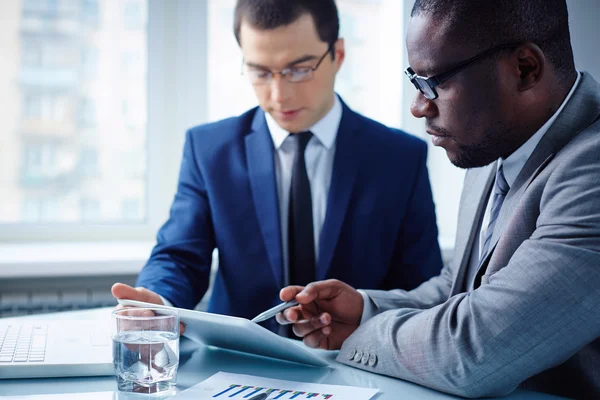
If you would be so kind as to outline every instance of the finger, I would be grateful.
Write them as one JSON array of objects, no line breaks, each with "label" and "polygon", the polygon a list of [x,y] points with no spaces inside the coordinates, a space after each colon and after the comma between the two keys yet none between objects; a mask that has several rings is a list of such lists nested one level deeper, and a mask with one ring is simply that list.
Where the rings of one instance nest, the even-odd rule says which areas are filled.
[{"label": "finger", "polygon": [[343,283],[334,279],[330,279],[331,280],[313,282],[308,284],[303,290],[296,295],[296,300],[301,304],[306,304],[318,299],[323,300],[330,299],[337,296],[344,287]]},{"label": "finger", "polygon": [[185,324],[181,323],[180,324],[180,336],[184,334],[186,328]]},{"label": "finger", "polygon": [[293,329],[294,334],[300,337],[308,336],[312,333],[321,329],[328,326],[331,322],[331,317],[328,313],[324,313],[319,316],[310,318],[306,320],[300,321],[294,324]]},{"label": "finger", "polygon": [[315,331],[303,338],[303,343],[310,348],[319,348],[327,350],[329,346],[328,345],[328,337],[331,332],[331,327],[328,326],[321,329]]},{"label": "finger", "polygon": [[281,288],[280,295],[280,299],[285,302],[293,300],[298,293],[301,292],[304,287],[302,286],[289,286],[282,289]]},{"label": "finger", "polygon": [[283,313],[278,313],[275,317],[278,324],[283,325],[288,325],[292,323],[294,323],[285,317]]},{"label": "finger", "polygon": [[287,309],[282,312],[277,314],[276,317],[277,322],[282,325],[287,325],[293,323],[301,319],[302,313],[299,307],[294,307]]},{"label": "finger", "polygon": [[307,320],[314,317],[318,316],[320,312],[318,310],[315,304],[308,304],[300,306],[291,308],[284,310],[283,315],[286,320],[292,323],[295,323],[302,320]]}]

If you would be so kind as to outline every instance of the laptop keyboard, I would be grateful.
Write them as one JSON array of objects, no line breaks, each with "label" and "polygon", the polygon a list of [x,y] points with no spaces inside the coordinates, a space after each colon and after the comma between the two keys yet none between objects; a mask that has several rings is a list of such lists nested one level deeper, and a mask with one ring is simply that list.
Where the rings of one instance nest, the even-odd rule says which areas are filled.
[{"label": "laptop keyboard", "polygon": [[20,324],[0,325],[0,364],[9,363],[41,362],[45,360],[46,345],[48,329],[48,325],[38,324]]}]

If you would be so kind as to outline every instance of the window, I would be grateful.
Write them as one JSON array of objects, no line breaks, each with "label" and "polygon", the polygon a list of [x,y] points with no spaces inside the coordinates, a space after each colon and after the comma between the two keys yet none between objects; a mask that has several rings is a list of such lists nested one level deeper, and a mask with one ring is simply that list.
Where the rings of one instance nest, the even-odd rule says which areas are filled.
[{"label": "window", "polygon": [[89,98],[82,98],[79,103],[78,113],[79,119],[79,127],[92,127],[96,125],[96,102]]},{"label": "window", "polygon": [[58,0],[23,0],[23,14],[30,13],[40,13],[55,14],[58,10]]},{"label": "window", "polygon": [[63,220],[66,221],[69,217],[63,212],[61,212],[62,205],[66,200],[55,196],[46,196],[44,197],[27,198],[22,205],[22,220],[26,223],[41,223],[51,221]]},{"label": "window", "polygon": [[93,79],[97,76],[98,60],[98,52],[95,46],[91,45],[82,49],[81,58],[81,70],[84,79]]},{"label": "window", "polygon": [[141,214],[142,209],[140,203],[141,199],[124,199],[122,206],[122,219],[127,220],[134,221],[142,219],[142,212]]},{"label": "window", "polygon": [[80,201],[80,210],[81,220],[85,221],[94,222],[98,222],[101,218],[100,202],[95,198],[82,198]]},{"label": "window", "polygon": [[80,158],[79,169],[80,174],[84,177],[96,177],[99,173],[98,154],[98,150],[94,148],[81,148]]},{"label": "window", "polygon": [[43,183],[45,179],[52,178],[56,172],[57,166],[57,145],[54,143],[45,143],[41,144],[29,144],[25,149],[23,159],[23,170],[21,182],[23,186],[33,185],[37,186]]},{"label": "window", "polygon": [[59,93],[31,91],[31,92],[25,94],[25,102],[23,106],[24,113],[22,117],[24,121],[30,120],[47,121],[54,121],[59,122],[64,121],[66,117],[68,99]]},{"label": "window", "polygon": [[123,11],[124,25],[126,29],[131,30],[138,31],[142,29],[145,22],[144,15],[143,16],[144,10],[143,6],[139,0],[131,1],[133,0],[127,0],[123,5]]},{"label": "window", "polygon": [[81,12],[80,17],[83,23],[88,26],[93,27],[98,27],[100,23],[99,19],[100,17],[100,8],[101,4],[99,2],[103,3],[103,5],[109,5],[111,2],[107,0],[81,0]]},{"label": "window", "polygon": [[[0,23],[0,36],[4,38],[0,66],[0,100],[2,131],[0,135],[0,193],[4,194],[0,206],[0,234],[8,233],[9,224],[33,223],[56,224],[67,222],[83,227],[87,221],[121,224],[144,220],[146,210],[147,172],[146,161],[147,77],[147,0],[128,1],[125,7],[130,18],[124,22],[122,0],[24,0],[0,2],[0,13],[9,23]],[[122,174],[119,159],[124,148],[135,161],[135,172]],[[122,203],[135,198],[137,203],[129,203],[125,217]],[[128,104],[128,115],[124,115],[120,108],[124,101]],[[128,55],[127,70],[122,70],[123,55]],[[27,229],[24,234],[35,234],[37,230]]]}]

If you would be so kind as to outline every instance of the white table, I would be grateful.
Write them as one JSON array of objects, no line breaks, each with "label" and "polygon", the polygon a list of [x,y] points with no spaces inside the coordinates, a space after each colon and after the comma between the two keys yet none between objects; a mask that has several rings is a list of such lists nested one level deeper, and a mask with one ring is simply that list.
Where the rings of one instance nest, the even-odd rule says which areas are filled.
[{"label": "white table", "polygon": [[[313,350],[329,362],[329,368],[316,368],[228,351],[200,345],[184,338],[180,344],[180,363],[177,386],[178,390],[184,390],[204,380],[219,371],[260,376],[268,378],[329,384],[356,386],[381,389],[376,400],[417,399],[421,400],[438,399],[453,399],[457,398],[408,382],[371,373],[340,364],[335,361],[337,352]],[[0,396],[19,395],[63,394],[65,399],[70,399],[67,393],[112,392],[117,391],[114,377],[102,377],[30,379],[10,380],[0,380]],[[15,319],[92,319],[107,318],[112,309],[104,308],[92,310],[77,311],[21,317]],[[517,400],[534,400],[557,399],[557,397],[531,391],[517,390],[504,399]],[[124,399],[128,397],[114,394],[105,398]],[[98,395],[98,400],[105,397]],[[140,394],[134,397],[139,400]]]}]

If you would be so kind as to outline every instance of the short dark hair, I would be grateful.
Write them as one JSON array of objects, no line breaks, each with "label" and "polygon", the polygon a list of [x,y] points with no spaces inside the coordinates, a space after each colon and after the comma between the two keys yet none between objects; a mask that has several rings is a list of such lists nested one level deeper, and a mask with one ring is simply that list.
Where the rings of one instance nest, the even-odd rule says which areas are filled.
[{"label": "short dark hair", "polygon": [[575,71],[568,21],[568,14],[566,0],[416,0],[412,9],[411,16],[422,14],[429,15],[436,19],[447,21],[450,27],[450,34],[462,42],[472,44],[480,50],[507,43],[517,43],[532,42],[539,46],[547,58],[556,69],[560,80],[571,78]]},{"label": "short dark hair", "polygon": [[[234,33],[237,41],[241,46],[240,30],[243,19],[252,26],[259,29],[264,30],[274,29],[283,26],[289,25],[305,14],[311,15],[314,21],[318,35],[320,40],[330,45],[334,43],[338,38],[339,32],[339,20],[338,11],[334,0],[237,0],[234,16]],[[332,57],[335,54],[333,48],[331,49]]]}]

